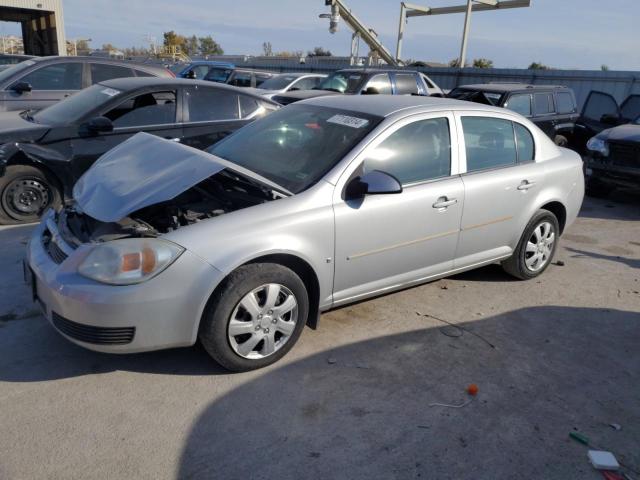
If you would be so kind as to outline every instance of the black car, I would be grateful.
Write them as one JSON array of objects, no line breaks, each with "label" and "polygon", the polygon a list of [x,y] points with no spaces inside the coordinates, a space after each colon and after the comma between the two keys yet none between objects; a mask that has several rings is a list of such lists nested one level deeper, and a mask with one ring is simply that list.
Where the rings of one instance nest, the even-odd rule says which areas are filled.
[{"label": "black car", "polygon": [[484,84],[468,85],[457,87],[446,95],[451,98],[507,108],[527,117],[549,136],[557,145],[568,146],[572,140],[576,120],[579,118],[575,97],[571,89],[563,86],[543,85],[533,85],[518,83],[490,83]]},{"label": "black car", "polygon": [[39,57],[25,60],[0,71],[0,111],[8,111],[33,109],[38,110],[49,106],[84,88],[103,81],[123,77],[161,77],[174,78],[173,73],[162,67],[96,57],[57,57]]},{"label": "black car", "polygon": [[574,138],[574,145],[576,150],[582,153],[587,153],[585,149],[587,141],[604,130],[620,125],[627,124],[634,121],[640,114],[640,95],[636,94],[629,95],[620,105],[611,94],[599,91],[591,91],[587,97],[580,116],[576,123]]},{"label": "black car", "polygon": [[49,206],[56,206],[70,196],[74,183],[93,163],[99,156],[138,132],[143,131],[200,149],[204,149],[247,123],[278,108],[278,104],[234,87],[195,80],[150,78],[126,78],[102,82],[86,89],[61,102],[35,113],[25,112],[0,112],[0,224],[35,221]]},{"label": "black car", "polygon": [[604,130],[589,140],[586,145],[588,155],[584,156],[586,184],[586,193],[591,196],[598,197],[604,197],[616,188],[630,189],[636,192],[640,192],[640,115],[635,120],[627,124]]},{"label": "black car", "polygon": [[442,90],[430,80],[427,76],[416,71],[393,69],[366,69],[360,68],[338,70],[327,77],[316,87],[310,90],[293,91],[274,96],[273,100],[283,105],[310,98],[328,95],[345,94],[349,95],[370,94],[419,95],[443,95]]}]

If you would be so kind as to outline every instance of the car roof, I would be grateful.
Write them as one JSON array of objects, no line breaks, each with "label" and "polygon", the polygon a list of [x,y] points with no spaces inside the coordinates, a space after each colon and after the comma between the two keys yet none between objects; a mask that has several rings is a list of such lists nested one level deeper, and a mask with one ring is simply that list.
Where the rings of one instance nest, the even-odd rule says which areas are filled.
[{"label": "car roof", "polygon": [[201,86],[207,88],[211,88],[236,92],[251,96],[262,101],[275,104],[276,103],[259,95],[256,95],[245,89],[221,83],[201,80],[169,77],[128,77],[106,80],[99,83],[100,85],[118,90],[125,91],[134,90],[149,87],[166,87],[168,88],[180,86]]},{"label": "car roof", "polygon": [[235,64],[228,62],[221,61],[205,60],[195,60],[182,64],[186,67],[192,65],[201,65],[220,66],[232,68],[235,68]]},{"label": "car roof", "polygon": [[94,56],[48,56],[44,57],[34,57],[29,60],[39,63],[59,63],[72,61],[78,61],[98,63],[119,65],[124,66],[129,66],[142,69],[153,70],[168,74],[168,70],[163,66],[159,64],[136,62],[128,60],[122,60],[104,57]]},{"label": "car roof", "polygon": [[394,95],[330,95],[300,101],[292,105],[313,105],[353,111],[383,117],[387,117],[400,111],[410,111],[423,112],[449,110],[470,110],[489,111],[504,114],[505,110],[501,108],[470,102],[447,98],[420,96]]},{"label": "car roof", "polygon": [[284,73],[280,73],[274,74],[274,77],[282,77],[286,76],[291,77],[315,76],[326,76],[326,74],[314,72],[282,72]]},{"label": "car roof", "polygon": [[455,88],[484,91],[501,92],[510,92],[524,90],[544,90],[567,89],[567,86],[557,85],[535,85],[523,83],[517,83],[495,83],[479,84],[461,85]]},{"label": "car roof", "polygon": [[341,69],[337,71],[340,72],[363,73],[413,73],[411,74],[419,73],[415,70],[411,70],[392,68],[379,68],[363,67],[361,68],[353,68]]}]

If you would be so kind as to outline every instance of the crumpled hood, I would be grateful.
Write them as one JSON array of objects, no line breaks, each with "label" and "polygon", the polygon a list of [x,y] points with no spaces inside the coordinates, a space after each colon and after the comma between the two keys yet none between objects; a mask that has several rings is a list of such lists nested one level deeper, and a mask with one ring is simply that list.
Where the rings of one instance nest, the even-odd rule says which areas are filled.
[{"label": "crumpled hood", "polygon": [[105,222],[117,222],[131,213],[148,206],[170,200],[209,177],[225,169],[232,170],[272,188],[289,193],[281,187],[253,172],[209,153],[141,132],[101,156],[73,187],[73,197],[80,211],[98,220]]},{"label": "crumpled hood", "polygon": [[632,124],[626,124],[602,131],[598,136],[599,137],[605,140],[612,141],[619,141],[640,142],[640,125]]},{"label": "crumpled hood", "polygon": [[43,137],[51,126],[39,124],[25,120],[20,116],[20,112],[16,111],[10,111],[8,112],[0,112],[0,144],[12,142],[27,142],[36,141]]}]

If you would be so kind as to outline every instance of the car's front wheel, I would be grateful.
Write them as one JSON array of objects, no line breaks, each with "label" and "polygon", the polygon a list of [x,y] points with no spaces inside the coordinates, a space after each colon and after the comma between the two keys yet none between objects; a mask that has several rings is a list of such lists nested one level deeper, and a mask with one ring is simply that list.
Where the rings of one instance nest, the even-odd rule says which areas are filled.
[{"label": "car's front wheel", "polygon": [[304,284],[297,274],[282,265],[270,263],[244,265],[232,272],[211,299],[202,319],[199,336],[202,344],[210,355],[221,365],[230,371],[246,371],[263,367],[275,362],[284,356],[293,346],[298,339],[306,323],[309,309],[308,294]]},{"label": "car's front wheel", "polygon": [[533,217],[528,224],[512,256],[502,263],[504,270],[517,278],[524,280],[534,278],[544,272],[552,260],[556,250],[559,236],[559,224],[555,215],[548,210],[540,209]]},{"label": "car's front wheel", "polygon": [[11,165],[6,168],[4,175],[0,179],[0,224],[28,223],[37,221],[47,208],[56,206],[61,203],[62,197],[54,179],[38,168],[28,165]]}]

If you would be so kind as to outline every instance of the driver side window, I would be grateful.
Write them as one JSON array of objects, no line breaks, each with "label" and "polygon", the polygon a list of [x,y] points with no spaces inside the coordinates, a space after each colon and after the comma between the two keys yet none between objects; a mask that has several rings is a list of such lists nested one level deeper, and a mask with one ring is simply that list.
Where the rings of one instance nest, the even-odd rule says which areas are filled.
[{"label": "driver side window", "polygon": [[450,176],[451,166],[451,146],[448,118],[434,118],[416,121],[402,127],[393,133],[374,149],[368,152],[364,162],[364,174],[374,170],[384,171],[394,176],[404,185]]},{"label": "driver side window", "polygon": [[108,112],[104,115],[112,121],[115,128],[136,127],[165,124],[171,124],[176,122],[176,91],[169,91],[167,92],[155,92],[145,93],[126,100]]}]

